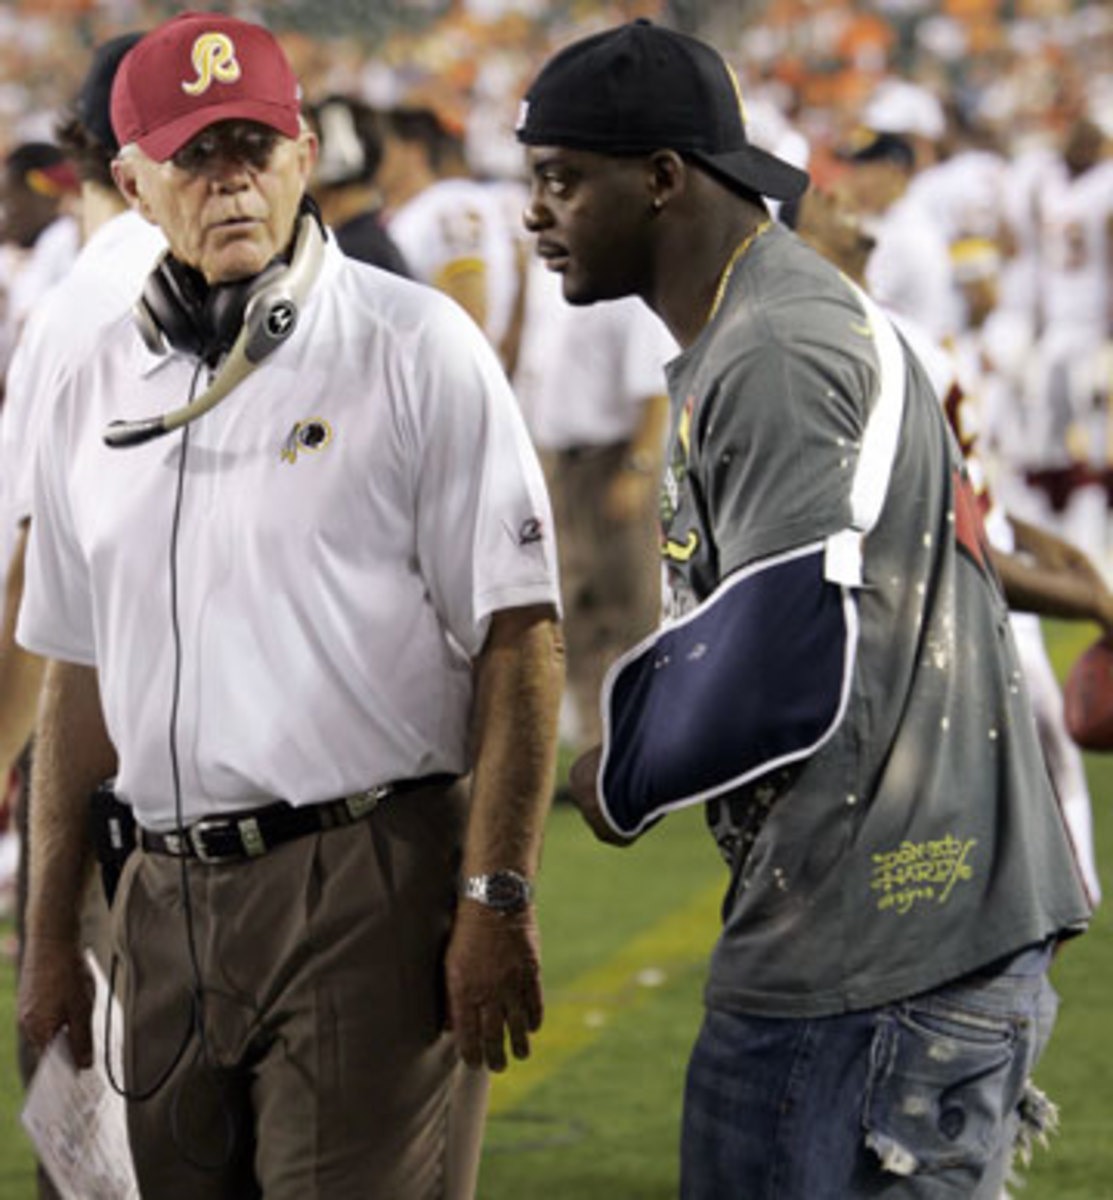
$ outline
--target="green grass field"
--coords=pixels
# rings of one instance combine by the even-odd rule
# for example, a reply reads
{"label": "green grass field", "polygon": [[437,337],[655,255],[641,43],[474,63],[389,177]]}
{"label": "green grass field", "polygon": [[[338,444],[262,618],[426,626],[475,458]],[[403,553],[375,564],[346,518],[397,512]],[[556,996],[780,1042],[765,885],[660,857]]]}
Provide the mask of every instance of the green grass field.
{"label": "green grass field", "polygon": [[[677,1134],[684,1065],[699,1019],[704,967],[714,933],[724,871],[697,812],[674,815],[636,846],[623,852],[595,844],[574,812],[562,807],[552,813],[539,898],[544,944],[547,1015],[532,1058],[496,1080],[480,1187],[481,1200],[665,1200],[676,1195]],[[1107,906],[1088,933],[1060,956],[1053,973],[1062,1001],[1056,1034],[1038,1072],[1039,1081],[1061,1106],[1062,1130],[1049,1149],[1039,1152],[1016,1200],[1113,1200],[1113,1056],[1106,1041],[1113,993],[1113,919]],[[14,1066],[11,970],[5,966],[0,979],[0,1200],[29,1200],[33,1195],[30,1154],[17,1121],[20,1098]],[[1107,889],[1113,897],[1113,755],[1088,758],[1101,865]],[[1050,627],[1048,640],[1057,663],[1067,662],[1086,641],[1086,630]]]}

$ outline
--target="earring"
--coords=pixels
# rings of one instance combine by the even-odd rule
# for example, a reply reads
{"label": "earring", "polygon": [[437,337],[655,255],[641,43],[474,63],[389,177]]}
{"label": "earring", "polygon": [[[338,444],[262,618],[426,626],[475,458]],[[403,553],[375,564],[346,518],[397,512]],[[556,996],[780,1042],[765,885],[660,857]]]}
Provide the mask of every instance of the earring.
{"label": "earring", "polygon": [[655,214],[659,213],[663,210],[664,204],[663,200],[659,197],[654,197],[651,202],[651,211]]}

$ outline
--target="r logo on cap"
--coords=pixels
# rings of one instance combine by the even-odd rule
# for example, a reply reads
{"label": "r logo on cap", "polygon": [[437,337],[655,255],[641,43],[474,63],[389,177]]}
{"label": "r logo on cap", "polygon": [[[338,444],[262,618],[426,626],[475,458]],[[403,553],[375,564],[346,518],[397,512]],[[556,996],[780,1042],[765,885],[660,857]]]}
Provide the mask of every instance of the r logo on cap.
{"label": "r logo on cap", "polygon": [[241,77],[241,70],[231,38],[222,33],[207,32],[198,37],[194,42],[191,53],[192,64],[198,75],[194,80],[182,83],[182,90],[193,96],[202,95],[215,80],[224,83],[234,83]]}

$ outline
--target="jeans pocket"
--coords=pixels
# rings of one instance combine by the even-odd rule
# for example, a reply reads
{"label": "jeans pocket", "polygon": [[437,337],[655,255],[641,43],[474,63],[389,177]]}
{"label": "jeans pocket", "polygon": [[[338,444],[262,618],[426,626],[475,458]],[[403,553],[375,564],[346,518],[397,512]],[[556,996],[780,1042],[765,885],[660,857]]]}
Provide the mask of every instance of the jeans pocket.
{"label": "jeans pocket", "polygon": [[1009,1119],[1019,1102],[1028,1069],[1029,1023],[1019,1016],[990,1013],[975,1007],[965,1008],[953,1002],[953,990],[946,1001],[934,995],[896,1006],[882,1015],[873,1041],[865,1111],[866,1143],[880,1157],[882,1169],[901,1175],[959,1169],[979,1175],[1001,1148]]}

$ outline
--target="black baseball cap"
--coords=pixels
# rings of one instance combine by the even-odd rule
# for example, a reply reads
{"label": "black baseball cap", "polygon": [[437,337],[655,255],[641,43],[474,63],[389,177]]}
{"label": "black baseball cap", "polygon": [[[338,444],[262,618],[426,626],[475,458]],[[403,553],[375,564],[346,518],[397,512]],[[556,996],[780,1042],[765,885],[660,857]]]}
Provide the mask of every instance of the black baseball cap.
{"label": "black baseball cap", "polygon": [[805,192],[809,182],[807,173],[750,143],[746,137],[741,91],[735,75],[714,48],[694,38],[660,27],[643,18],[576,42],[557,53],[542,69],[523,99],[516,135],[526,145],[566,146],[615,155],[648,153],[661,148],[673,149],[724,180],[773,199],[790,200]]}
{"label": "black baseball cap", "polygon": [[120,149],[111,124],[110,109],[111,90],[117,70],[124,56],[144,35],[140,32],[131,32],[110,39],[96,49],[92,62],[77,97],[75,107],[78,120],[110,153],[114,154]]}

